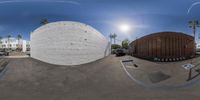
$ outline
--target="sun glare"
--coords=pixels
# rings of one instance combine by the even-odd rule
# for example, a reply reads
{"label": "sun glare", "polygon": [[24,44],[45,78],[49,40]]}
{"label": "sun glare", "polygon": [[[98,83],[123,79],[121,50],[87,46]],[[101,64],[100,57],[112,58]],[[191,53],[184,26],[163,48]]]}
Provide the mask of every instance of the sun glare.
{"label": "sun glare", "polygon": [[131,26],[127,24],[121,24],[119,27],[120,31],[124,33],[128,33],[131,29]]}

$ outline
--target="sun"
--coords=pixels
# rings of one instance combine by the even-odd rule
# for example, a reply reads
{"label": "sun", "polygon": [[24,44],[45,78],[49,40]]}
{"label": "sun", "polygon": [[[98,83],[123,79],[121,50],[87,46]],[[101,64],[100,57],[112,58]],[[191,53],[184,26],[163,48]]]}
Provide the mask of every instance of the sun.
{"label": "sun", "polygon": [[122,32],[127,33],[131,30],[131,26],[128,24],[122,24],[119,26],[119,30]]}

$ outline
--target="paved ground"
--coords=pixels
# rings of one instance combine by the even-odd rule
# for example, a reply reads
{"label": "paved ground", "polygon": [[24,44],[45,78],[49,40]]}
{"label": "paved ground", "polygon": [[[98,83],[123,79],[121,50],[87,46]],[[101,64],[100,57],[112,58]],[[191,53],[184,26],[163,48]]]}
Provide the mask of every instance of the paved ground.
{"label": "paved ground", "polygon": [[[132,57],[127,56],[122,59],[130,59],[134,60],[134,63],[139,67],[134,67],[133,64],[129,63],[124,63],[124,67],[128,74],[131,74],[130,78],[131,77],[132,79],[132,77],[137,81],[143,82],[146,87],[150,87],[169,88],[175,88],[188,87],[198,81],[200,81],[200,75],[192,80],[190,81],[188,81],[189,71],[182,67],[182,65],[186,64],[191,63],[194,65],[196,65],[195,68],[200,68],[200,57],[195,58],[192,60],[187,60],[176,62],[166,62],[168,63],[160,62],[152,62],[145,60],[140,59],[133,57]],[[192,70],[192,77],[199,74],[199,73],[194,70]],[[152,78],[154,81],[159,80],[156,82],[152,82]],[[165,79],[166,76],[168,76],[169,77]],[[163,78],[164,80],[161,79]]]}
{"label": "paved ground", "polygon": [[[125,58],[121,57],[110,56],[92,63],[79,66],[59,66],[47,64],[30,58],[10,59],[10,63],[8,64],[6,73],[1,77],[0,84],[0,100],[199,100],[200,96],[200,82],[186,88],[170,89],[156,89],[146,88],[139,85],[129,78],[121,65],[119,61]],[[139,65],[144,64],[137,59],[135,59]]]}
{"label": "paved ground", "polygon": [[9,56],[0,56],[0,59],[7,58],[26,58],[30,56],[27,54],[31,54],[28,52],[23,53],[25,52],[19,52],[13,51],[9,53]]}
{"label": "paved ground", "polygon": [[30,52],[21,52],[13,51],[9,53],[9,56],[25,56]]}

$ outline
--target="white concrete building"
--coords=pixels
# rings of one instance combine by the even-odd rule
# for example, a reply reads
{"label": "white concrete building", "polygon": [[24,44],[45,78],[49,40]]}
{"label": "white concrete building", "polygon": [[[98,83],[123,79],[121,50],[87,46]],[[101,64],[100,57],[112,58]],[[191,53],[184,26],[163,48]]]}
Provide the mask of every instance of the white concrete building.
{"label": "white concrete building", "polygon": [[[1,40],[1,44],[0,48],[9,48],[14,50],[18,48],[18,47],[23,49],[25,53],[27,49],[27,47],[31,47],[28,45],[31,45],[27,43],[29,43],[29,41],[20,39],[21,40],[19,40],[15,38],[8,38],[10,39],[6,38],[4,38]],[[26,45],[26,48],[24,48],[24,45]]]}
{"label": "white concrete building", "polygon": [[69,21],[62,21],[58,22],[55,22],[44,25],[35,30],[35,31],[31,33],[31,57],[48,63],[60,65],[76,65],[88,63],[105,57],[106,56],[110,54],[110,44],[106,38],[99,32],[90,26],[82,23]]}

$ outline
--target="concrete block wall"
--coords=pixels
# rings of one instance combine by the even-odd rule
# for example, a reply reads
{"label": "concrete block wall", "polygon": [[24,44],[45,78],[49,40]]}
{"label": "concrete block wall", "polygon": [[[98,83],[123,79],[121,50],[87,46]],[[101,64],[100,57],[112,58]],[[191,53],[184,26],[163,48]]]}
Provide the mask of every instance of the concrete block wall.
{"label": "concrete block wall", "polygon": [[35,31],[31,33],[31,57],[48,63],[59,65],[78,65],[87,63],[103,58],[108,55],[110,54],[110,44],[104,36],[99,32],[90,26],[82,23],[69,21],[62,21],[58,22],[55,22],[44,25],[35,30]]}

